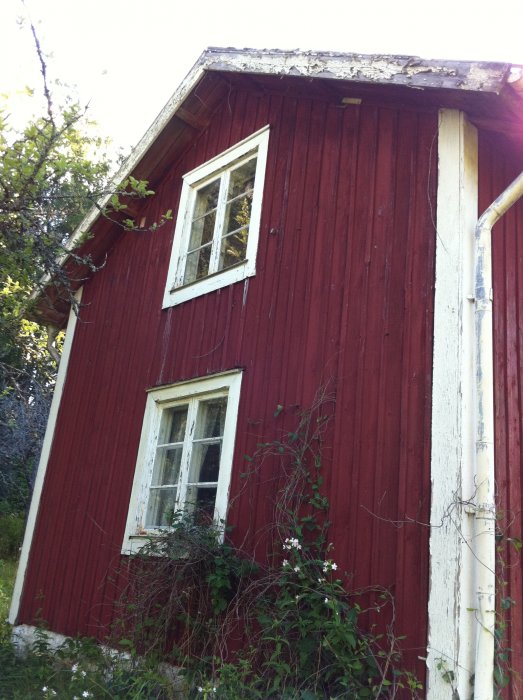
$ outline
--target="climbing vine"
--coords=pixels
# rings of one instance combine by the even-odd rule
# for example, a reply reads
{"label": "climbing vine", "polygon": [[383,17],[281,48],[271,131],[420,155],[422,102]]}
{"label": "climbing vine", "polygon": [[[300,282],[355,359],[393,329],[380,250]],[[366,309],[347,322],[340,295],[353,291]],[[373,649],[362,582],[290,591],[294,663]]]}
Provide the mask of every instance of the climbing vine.
{"label": "climbing vine", "polygon": [[[259,443],[256,453],[246,459],[247,467],[242,477],[245,484],[255,478],[266,459],[277,459],[279,479],[274,504],[274,519],[269,534],[269,563],[259,563],[240,547],[233,546],[227,528],[213,524],[196,513],[174,512],[171,526],[150,538],[137,554],[129,558],[127,574],[129,583],[122,597],[117,631],[120,647],[128,646],[148,655],[155,654],[177,667],[185,685],[185,696],[233,700],[248,697],[269,700],[311,700],[329,698],[395,698],[400,689],[414,696],[423,687],[411,673],[402,669],[400,651],[392,630],[382,634],[363,631],[361,597],[348,590],[337,563],[333,544],[328,541],[330,503],[322,491],[322,447],[332,397],[323,391],[309,411],[300,412],[295,430],[285,431],[280,439]],[[388,591],[381,590],[375,612],[395,603]],[[275,412],[275,420],[285,410],[279,405]]]}

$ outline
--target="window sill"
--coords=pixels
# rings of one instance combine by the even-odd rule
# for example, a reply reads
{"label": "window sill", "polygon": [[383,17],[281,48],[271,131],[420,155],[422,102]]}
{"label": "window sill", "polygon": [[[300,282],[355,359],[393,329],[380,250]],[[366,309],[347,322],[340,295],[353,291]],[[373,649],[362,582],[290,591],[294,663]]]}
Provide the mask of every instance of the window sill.
{"label": "window sill", "polygon": [[165,293],[162,308],[168,308],[209,293],[238,282],[255,275],[255,267],[253,263],[247,259],[225,269],[211,274],[203,278],[178,287],[173,288]]}

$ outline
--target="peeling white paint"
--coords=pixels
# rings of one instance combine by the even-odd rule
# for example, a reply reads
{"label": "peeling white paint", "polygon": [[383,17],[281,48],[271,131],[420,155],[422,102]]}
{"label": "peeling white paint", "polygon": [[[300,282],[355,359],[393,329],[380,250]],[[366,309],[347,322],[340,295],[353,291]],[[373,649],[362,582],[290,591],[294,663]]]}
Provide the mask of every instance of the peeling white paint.
{"label": "peeling white paint", "polygon": [[242,50],[211,48],[204,54],[207,69],[270,75],[292,75],[313,78],[323,78],[376,83],[448,88],[473,91],[482,90],[499,93],[508,69],[507,64],[488,64],[476,62],[449,62],[423,59],[410,56],[343,54],[322,52]]}
{"label": "peeling white paint", "polygon": [[[467,699],[470,694],[470,679],[474,664],[475,624],[473,577],[474,564],[471,546],[473,539],[473,515],[463,506],[474,494],[473,467],[474,444],[473,415],[473,306],[471,302],[473,286],[474,232],[477,216],[477,133],[461,112],[454,110],[441,110],[438,143],[438,185],[433,380],[431,479],[432,495],[431,513],[428,666],[427,700],[450,700],[456,697]],[[442,669],[452,672],[455,677],[454,689],[443,676]]]}

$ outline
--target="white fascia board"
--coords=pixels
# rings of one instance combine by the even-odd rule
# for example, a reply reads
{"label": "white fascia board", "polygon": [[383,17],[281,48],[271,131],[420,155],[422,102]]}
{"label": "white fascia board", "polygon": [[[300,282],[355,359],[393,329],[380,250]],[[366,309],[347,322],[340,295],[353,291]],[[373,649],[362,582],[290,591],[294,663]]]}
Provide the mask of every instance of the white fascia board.
{"label": "white fascia board", "polygon": [[333,79],[363,83],[402,85],[417,88],[439,88],[463,91],[493,92],[498,94],[505,84],[511,68],[510,64],[426,59],[414,56],[403,56],[376,54],[353,54],[337,52],[221,49],[212,47],[204,53],[206,69],[269,75],[283,75]]}
{"label": "white fascia board", "polygon": [[[434,319],[431,456],[431,505],[428,658],[428,677],[427,700],[444,700],[455,690],[457,697],[469,697],[471,676],[474,672],[475,625],[474,598],[474,559],[472,549],[474,534],[474,519],[464,506],[474,495],[473,355],[474,341],[473,305],[470,300],[473,292],[474,235],[478,207],[478,158],[477,131],[460,111],[443,109],[439,113],[436,266]],[[454,679],[449,687],[450,673]]]}
{"label": "white fascia board", "polygon": [[[49,415],[33,490],[18,567],[8,620],[13,626],[17,620],[29,557],[34,533],[49,459],[54,437],[57,418],[64,387],[77,321],[77,316],[71,308],[67,328]],[[75,294],[78,305],[81,301],[82,287]]]}

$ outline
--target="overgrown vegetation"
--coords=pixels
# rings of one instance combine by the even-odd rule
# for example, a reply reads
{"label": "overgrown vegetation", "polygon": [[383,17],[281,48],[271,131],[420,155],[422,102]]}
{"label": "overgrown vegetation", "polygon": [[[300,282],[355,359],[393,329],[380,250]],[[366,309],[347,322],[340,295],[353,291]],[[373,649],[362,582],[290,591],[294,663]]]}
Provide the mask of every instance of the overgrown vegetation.
{"label": "overgrown vegetation", "polygon": [[507,593],[509,572],[514,560],[519,560],[523,546],[521,538],[510,533],[512,523],[507,523],[504,512],[499,512],[497,518],[496,553],[496,584],[498,593],[495,635],[494,670],[494,678],[495,698],[502,698],[504,690],[510,687],[521,683],[521,677],[513,667],[512,649],[509,645],[509,641],[511,621],[511,611],[517,602]]}
{"label": "overgrown vegetation", "polygon": [[[393,699],[401,689],[414,698],[421,685],[412,674],[402,669],[400,650],[391,628],[382,633],[363,631],[361,596],[347,591],[347,581],[337,566],[334,548],[328,540],[328,501],[322,493],[322,438],[328,422],[329,397],[323,394],[312,409],[300,415],[299,426],[281,439],[260,444],[257,453],[246,461],[245,484],[254,483],[261,464],[276,458],[280,477],[276,496],[273,528],[267,535],[269,558],[260,563],[231,543],[230,533],[197,513],[173,512],[172,526],[147,539],[137,555],[129,557],[126,571],[128,583],[119,605],[120,614],[108,644],[125,652],[125,656],[105,653],[90,640],[69,640],[55,652],[43,631],[23,660],[16,657],[12,645],[4,638],[1,651],[0,697],[10,698],[129,698],[245,700],[308,700],[372,698]],[[386,591],[379,591],[375,615],[394,603]]]}
{"label": "overgrown vegetation", "polygon": [[0,694],[6,700],[32,700],[36,699],[79,700],[86,698],[97,700],[168,700],[176,697],[173,684],[167,675],[160,673],[157,668],[148,666],[146,660],[135,658],[126,658],[110,655],[91,639],[68,640],[55,649],[46,632],[39,629],[36,640],[30,649],[18,650],[6,639],[0,641],[0,661],[2,665],[2,673],[0,679]]}
{"label": "overgrown vegetation", "polygon": [[[248,697],[269,700],[319,700],[325,698],[393,698],[401,688],[414,694],[422,687],[413,675],[401,669],[401,655],[392,630],[379,634],[362,631],[360,596],[347,592],[347,582],[338,569],[332,544],[327,541],[329,502],[322,493],[322,438],[326,426],[329,397],[323,393],[311,410],[301,414],[298,427],[280,440],[262,443],[253,459],[249,457],[245,481],[254,479],[260,464],[270,458],[277,459],[280,486],[275,502],[273,528],[269,535],[269,564],[257,562],[231,544],[228,534],[198,516],[175,511],[172,527],[153,536],[129,562],[128,573],[129,584],[122,599],[119,644],[164,659],[182,670],[186,696],[233,700]],[[387,591],[379,591],[375,613],[394,604]]]}

